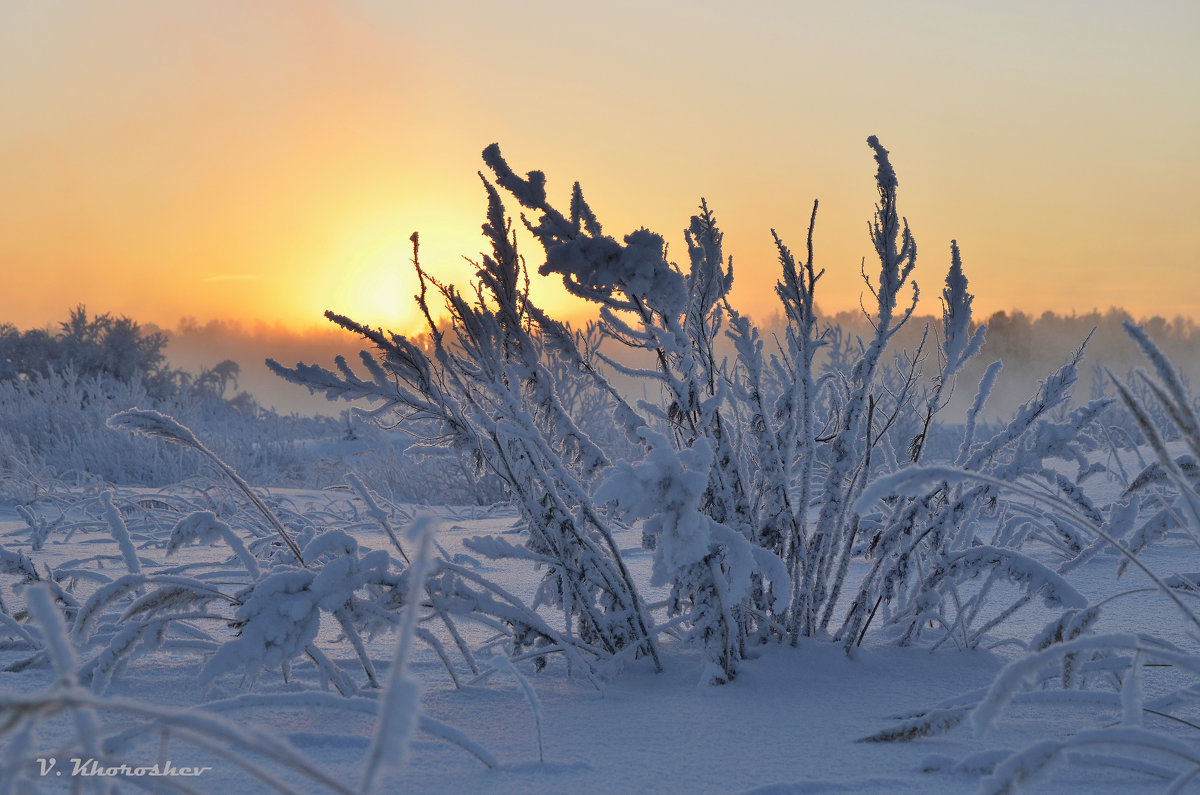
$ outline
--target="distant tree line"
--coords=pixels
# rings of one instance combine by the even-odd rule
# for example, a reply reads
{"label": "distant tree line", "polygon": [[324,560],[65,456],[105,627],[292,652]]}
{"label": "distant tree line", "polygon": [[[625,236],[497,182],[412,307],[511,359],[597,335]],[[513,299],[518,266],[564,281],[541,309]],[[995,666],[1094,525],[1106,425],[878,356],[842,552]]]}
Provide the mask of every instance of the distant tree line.
{"label": "distant tree line", "polygon": [[1135,366],[1146,366],[1122,328],[1124,321],[1133,321],[1142,325],[1151,338],[1172,358],[1182,364],[1194,364],[1197,343],[1200,339],[1200,329],[1191,318],[1177,317],[1171,320],[1158,316],[1137,320],[1124,310],[1111,308],[1105,312],[1063,315],[1047,312],[1035,317],[1020,311],[994,313],[985,321],[988,326],[988,353],[1003,360],[1034,365],[1053,364],[1064,355],[1064,346],[1072,345],[1078,347],[1091,334],[1086,351],[1088,361],[1108,366],[1115,371]]}
{"label": "distant tree line", "polygon": [[[1019,310],[995,312],[979,322],[987,327],[987,340],[983,353],[986,360],[1001,359],[1013,366],[1033,365],[1039,372],[1045,369],[1042,365],[1057,366],[1070,350],[1078,347],[1091,335],[1086,352],[1088,360],[1109,365],[1125,362],[1142,366],[1143,362],[1121,327],[1126,320],[1141,324],[1157,344],[1170,354],[1178,352],[1181,359],[1195,359],[1195,347],[1200,341],[1200,326],[1191,318],[1179,316],[1169,320],[1160,316],[1136,319],[1125,310],[1113,307],[1103,312],[1096,310],[1081,314],[1059,314],[1049,311],[1036,316]],[[831,323],[851,334],[862,334],[871,329],[860,311],[845,311],[832,316]],[[918,341],[925,323],[938,324],[941,318],[916,317],[908,333],[911,343]]]}
{"label": "distant tree line", "polygon": [[181,393],[225,399],[239,410],[254,410],[257,404],[248,393],[236,391],[240,367],[235,361],[225,360],[210,368],[205,368],[197,375],[170,367],[164,353],[169,340],[167,333],[147,329],[128,317],[114,317],[108,313],[89,316],[85,306],[79,304],[57,328],[36,328],[22,331],[10,323],[0,323],[0,381],[23,382],[68,372],[83,380],[112,381],[124,384],[141,384],[151,396],[162,400]]}
{"label": "distant tree line", "polygon": [[108,314],[88,316],[85,306],[80,305],[71,311],[68,320],[60,323],[56,332],[46,328],[34,328],[22,332],[10,323],[0,324],[0,378],[5,380],[28,379],[70,369],[82,377],[102,376],[125,382],[139,378],[152,380],[162,375],[166,367],[164,351],[168,338],[163,332],[147,332],[136,322],[126,317],[115,318]]}
{"label": "distant tree line", "polygon": [[[1084,402],[1106,390],[1111,394],[1104,368],[1123,379],[1134,369],[1144,368],[1146,363],[1121,326],[1126,319],[1142,325],[1161,350],[1176,364],[1183,379],[1194,385],[1200,382],[1200,326],[1191,318],[1180,316],[1169,319],[1159,316],[1137,319],[1121,308],[1081,313],[1060,314],[1048,311],[1035,315],[1018,310],[996,312],[972,325],[972,332],[980,323],[987,326],[986,339],[980,355],[967,364],[959,375],[959,383],[975,385],[990,362],[1002,360],[1004,367],[985,414],[1006,415],[1031,397],[1045,374],[1057,368],[1086,341],[1079,385],[1075,391],[1075,402]],[[868,338],[873,330],[861,311],[845,311],[829,316],[829,324],[841,331],[836,337],[825,336],[833,345],[854,346],[858,337]],[[898,348],[916,351],[926,326],[935,330],[941,325],[941,318],[916,316],[897,338]],[[973,386],[958,391],[955,402],[964,411],[974,392]],[[766,324],[767,330],[781,329],[781,317]]]}
{"label": "distant tree line", "polygon": [[[0,323],[0,381],[22,381],[69,371],[81,378],[111,379],[123,383],[139,383],[152,395],[161,399],[182,393],[215,396],[226,400],[241,411],[255,407],[253,396],[237,390],[240,367],[235,361],[225,360],[196,374],[170,367],[164,352],[170,339],[165,332],[148,329],[126,316],[89,315],[84,305],[78,305],[58,327],[19,330],[12,323]],[[968,365],[962,376],[969,379],[980,376],[987,363],[1001,358],[1006,366],[996,397],[997,409],[1006,410],[1027,399],[1037,377],[1057,367],[1091,335],[1084,363],[1106,366],[1121,376],[1142,362],[1120,325],[1132,317],[1123,310],[1112,308],[1083,314],[1058,314],[1046,311],[1037,317],[1019,310],[995,312],[983,321],[988,328],[982,355]],[[1184,376],[1200,376],[1200,328],[1192,318],[1176,317],[1170,320],[1157,316],[1139,321],[1164,352],[1179,364]],[[861,312],[846,311],[830,316],[830,324],[841,329],[843,344],[852,344],[857,336],[868,336],[871,330]],[[899,345],[915,350],[926,322],[936,329],[941,319],[917,317],[902,333]],[[783,318],[774,318],[764,325],[768,331],[781,327]],[[1086,386],[1076,398],[1087,400]]]}

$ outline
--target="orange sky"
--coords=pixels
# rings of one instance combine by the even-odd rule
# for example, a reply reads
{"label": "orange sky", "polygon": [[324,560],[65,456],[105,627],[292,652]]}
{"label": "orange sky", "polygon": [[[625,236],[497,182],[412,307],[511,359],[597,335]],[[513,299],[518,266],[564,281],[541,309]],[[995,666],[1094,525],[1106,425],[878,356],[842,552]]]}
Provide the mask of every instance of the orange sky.
{"label": "orange sky", "polygon": [[[497,140],[516,171],[542,169],[563,205],[576,178],[610,235],[650,226],[683,252],[682,230],[702,195],[716,211],[736,266],[735,304],[761,317],[771,313],[775,268],[770,227],[801,249],[811,200],[821,198],[816,255],[827,271],[817,302],[828,311],[854,307],[862,288],[858,273],[874,198],[869,133],[889,147],[900,178],[901,203],[922,248],[916,276],[934,312],[952,238],[958,238],[979,311],[1072,312],[1121,305],[1136,315],[1200,315],[1200,228],[1192,202],[1200,177],[1200,4],[1193,2],[857,2],[821,9],[797,2],[718,3],[370,2],[144,0],[100,3],[17,1],[0,9],[0,260],[7,278],[0,296],[0,320],[27,327],[62,319],[76,303],[172,328],[184,316],[312,326],[326,307],[401,329],[412,325],[408,236],[419,229],[425,265],[456,280],[470,274],[460,257],[478,252],[484,197],[476,176],[481,148]],[[547,286],[539,297],[554,308],[562,295]]]}

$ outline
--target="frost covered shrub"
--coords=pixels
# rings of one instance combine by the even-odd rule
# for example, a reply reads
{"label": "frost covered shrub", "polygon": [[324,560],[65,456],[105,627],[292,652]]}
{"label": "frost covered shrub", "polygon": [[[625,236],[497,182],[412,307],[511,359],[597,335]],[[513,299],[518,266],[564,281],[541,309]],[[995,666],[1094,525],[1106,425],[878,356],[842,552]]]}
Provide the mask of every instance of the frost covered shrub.
{"label": "frost covered shrub", "polygon": [[[727,302],[733,273],[715,217],[704,201],[686,230],[687,268],[668,262],[663,238],[643,229],[617,240],[607,236],[576,184],[565,214],[550,204],[540,171],[519,178],[493,145],[483,152],[496,184],[483,179],[489,200],[484,234],[492,244],[466,294],[429,276],[414,253],[428,335],[420,342],[384,333],[330,312],[326,317],[372,342],[378,357],[362,352],[365,379],[339,358],[336,372],[309,365],[271,366],[281,376],[333,397],[372,398],[385,425],[414,428],[425,444],[471,456],[480,475],[496,479],[522,514],[529,534],[523,550],[496,538],[475,541],[476,552],[545,565],[545,577],[532,607],[560,610],[567,626],[564,639],[554,638],[532,610],[508,620],[515,656],[551,647],[613,662],[647,653],[657,661],[655,629],[612,537],[629,522],[640,522],[644,546],[654,552],[653,583],[669,588],[667,623],[705,649],[707,681],[728,682],[751,646],[773,640],[831,637],[852,653],[871,630],[892,643],[977,648],[993,628],[1029,605],[1079,611],[1084,600],[1067,581],[1023,550],[1030,541],[1046,543],[1069,559],[1090,548],[1085,533],[1055,513],[1060,502],[1098,522],[1127,522],[1127,505],[1092,505],[1082,485],[1104,469],[1089,459],[1111,399],[1070,408],[1082,347],[1004,424],[983,421],[1001,364],[990,364],[961,426],[941,424],[965,368],[983,346],[958,246],[952,241],[940,323],[926,325],[914,348],[898,349],[897,341],[916,307],[916,241],[897,208],[898,182],[887,151],[872,137],[879,201],[869,231],[879,275],[863,278],[872,297],[868,336],[854,339],[817,318],[813,212],[803,258],[775,236],[781,274],[776,286],[785,322],[768,347],[757,327]],[[550,318],[529,299],[525,269],[496,186],[510,192],[533,217],[521,219],[546,252],[539,273],[560,276],[567,290],[599,307],[583,335]],[[1000,487],[1024,478],[1055,498],[1032,505]],[[471,580],[461,572],[437,592],[454,598]],[[451,317],[446,328],[434,323],[431,296],[439,298]],[[492,598],[478,591],[465,601],[477,606]],[[853,560],[866,575],[850,576]]]}
{"label": "frost covered shrub", "polygon": [[[658,659],[647,610],[620,555],[613,533],[613,521],[591,496],[594,480],[610,464],[604,452],[579,428],[561,400],[545,364],[548,349],[570,358],[585,370],[591,367],[568,330],[535,309],[523,287],[523,269],[497,192],[489,185],[488,235],[493,251],[481,261],[474,302],[429,276],[419,265],[417,236],[413,235],[414,261],[422,288],[417,301],[428,322],[430,344],[428,350],[400,336],[389,336],[331,312],[328,318],[370,340],[382,354],[379,361],[364,351],[361,359],[370,380],[363,380],[339,357],[337,373],[305,364],[289,370],[270,360],[269,366],[284,377],[336,397],[357,397],[377,400],[375,415],[392,423],[413,423],[428,445],[449,447],[472,456],[479,470],[499,477],[530,529],[525,552],[496,541],[478,549],[488,555],[527,557],[547,565],[536,603],[560,608],[566,621],[566,638],[576,637],[590,649],[612,659],[626,649]],[[542,623],[523,613],[507,620],[514,633],[514,652],[551,640]],[[434,323],[429,303],[430,288],[441,297],[452,318],[447,332]],[[470,584],[446,581],[446,594],[465,594]]]}
{"label": "frost covered shrub", "polygon": [[[1040,599],[1048,608],[1082,607],[1082,599],[1066,581],[1022,551],[1029,539],[1042,539],[1074,559],[1089,542],[1074,524],[1061,519],[1061,507],[1084,511],[1092,521],[1117,520],[1124,515],[1122,505],[1094,506],[1080,485],[1101,470],[1086,458],[1077,441],[1083,431],[1093,425],[1110,401],[1096,401],[1057,419],[1051,415],[1069,400],[1081,352],[1043,383],[1041,390],[999,433],[977,440],[975,421],[999,366],[990,369],[966,424],[957,457],[943,465],[905,467],[877,481],[858,498],[857,508],[872,549],[891,550],[890,554],[877,554],[837,635],[848,649],[860,643],[869,624],[880,618],[905,644],[923,635],[934,635],[934,647],[950,641],[963,648],[976,648],[985,633],[1023,607]],[[994,588],[1006,581],[1020,590],[1018,598],[992,614]],[[1075,465],[1073,477],[1060,472],[1058,460]],[[1040,495],[1043,489],[1052,499],[1029,502],[1029,494]],[[1018,491],[1004,486],[1028,481],[1029,488]],[[881,508],[875,502],[886,496]]]}
{"label": "frost covered shrub", "polygon": [[[1017,496],[1031,509],[1049,508],[1059,529],[1063,559],[1054,571],[1040,571],[1065,610],[1026,645],[1026,654],[1009,663],[985,692],[974,694],[957,706],[927,711],[866,739],[870,741],[906,741],[967,725],[983,737],[1017,704],[1022,708],[1021,723],[1029,725],[1028,709],[1060,710],[1067,705],[1085,708],[1088,722],[1073,733],[1042,738],[1018,751],[984,751],[962,761],[935,759],[926,768],[985,772],[980,792],[1007,792],[1046,776],[1053,765],[1083,762],[1135,771],[1167,782],[1167,792],[1181,792],[1200,775],[1200,746],[1196,744],[1194,716],[1200,704],[1200,657],[1194,647],[1200,624],[1195,598],[1200,588],[1200,573],[1161,575],[1144,564],[1141,554],[1172,532],[1184,534],[1200,551],[1200,485],[1195,462],[1200,459],[1200,420],[1184,380],[1141,327],[1126,322],[1126,330],[1152,366],[1153,376],[1141,370],[1128,380],[1107,372],[1122,407],[1137,430],[1135,453],[1143,466],[1129,477],[1115,467],[1110,475],[1126,485],[1118,500],[1099,509],[1080,490],[1039,488],[1037,471],[1010,478],[1011,469],[994,476],[960,467],[926,468],[886,478],[864,500],[883,494],[919,494],[921,477],[967,487],[988,487]],[[1073,571],[1105,550],[1118,552],[1117,579],[1129,568],[1140,569],[1152,587],[1131,589],[1093,604],[1063,586]],[[1117,627],[1101,635],[1093,631],[1112,601],[1148,591],[1161,596],[1163,609],[1177,620],[1171,632],[1152,634],[1140,626]],[[1066,435],[1051,433],[1044,446],[1053,449]],[[1027,576],[1039,576],[1038,569],[1025,565]],[[1179,440],[1173,450],[1166,439]]]}
{"label": "frost covered shrub", "polygon": [[[687,267],[667,261],[664,238],[643,228],[618,239],[607,235],[576,184],[566,213],[550,204],[541,172],[517,176],[493,144],[483,152],[496,186],[484,178],[489,204],[484,232],[493,252],[479,263],[476,280],[466,292],[436,281],[413,256],[421,288],[417,303],[429,323],[426,343],[384,333],[330,312],[326,317],[372,342],[377,354],[362,353],[363,378],[340,358],[335,371],[309,365],[271,367],[282,376],[332,397],[374,399],[381,421],[421,428],[428,444],[461,450],[503,484],[529,528],[525,553],[497,542],[486,550],[547,564],[537,603],[562,610],[570,632],[609,654],[655,654],[652,627],[611,535],[627,520],[643,520],[645,545],[655,551],[654,582],[671,586],[668,608],[707,652],[711,682],[731,679],[750,644],[828,634],[836,608],[848,604],[850,612],[835,635],[853,649],[879,615],[912,640],[943,592],[989,563],[966,564],[962,552],[983,542],[961,529],[997,503],[991,491],[929,484],[925,495],[881,514],[858,499],[877,476],[923,461],[933,439],[965,465],[994,471],[1042,466],[1036,455],[1018,453],[1067,394],[1074,379],[1074,363],[1050,380],[1040,396],[989,441],[977,442],[978,417],[996,370],[990,371],[958,443],[948,446],[935,418],[946,409],[958,375],[982,346],[957,245],[952,243],[942,322],[911,353],[892,349],[916,305],[916,242],[897,206],[897,179],[887,151],[872,137],[879,202],[869,231],[878,264],[877,277],[863,276],[872,295],[869,337],[853,341],[822,325],[816,313],[813,214],[804,258],[799,258],[776,236],[781,275],[776,287],[787,326],[770,349],[752,322],[728,304],[733,273],[715,217],[704,202],[686,230]],[[597,318],[581,336],[547,315],[529,300],[525,273],[497,187],[510,193],[532,217],[521,219],[546,252],[539,274],[559,276],[568,291],[598,306]],[[1032,599],[1046,580],[1023,578],[1019,542],[997,552]],[[876,566],[852,594],[844,594],[851,559],[864,554]],[[955,638],[978,617],[978,603],[944,625]],[[435,324],[430,302],[435,295],[450,314],[448,330]],[[661,399],[632,401],[638,388]]]}

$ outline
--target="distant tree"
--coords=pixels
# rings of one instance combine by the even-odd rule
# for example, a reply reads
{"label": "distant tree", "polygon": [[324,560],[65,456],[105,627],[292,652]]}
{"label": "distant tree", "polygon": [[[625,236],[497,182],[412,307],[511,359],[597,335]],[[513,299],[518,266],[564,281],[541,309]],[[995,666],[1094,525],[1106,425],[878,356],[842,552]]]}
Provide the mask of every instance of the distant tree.
{"label": "distant tree", "polygon": [[18,361],[17,352],[21,342],[21,333],[12,323],[0,323],[0,381],[15,380],[18,376]]}
{"label": "distant tree", "polygon": [[240,369],[239,365],[231,360],[224,360],[210,369],[205,367],[192,383],[192,391],[199,393],[208,393],[223,397],[231,385],[236,391]]}
{"label": "distant tree", "polygon": [[67,320],[60,323],[57,335],[45,329],[32,329],[21,332],[11,323],[0,324],[0,380],[25,380],[69,369],[81,377],[104,377],[128,384],[140,378],[149,386],[171,382],[164,352],[168,337],[160,332],[146,332],[138,323],[127,317],[114,318],[108,314],[89,316],[85,306],[81,305],[71,310]]}
{"label": "distant tree", "polygon": [[238,390],[238,378],[240,374],[240,366],[234,360],[223,360],[211,368],[202,368],[199,374],[193,377],[188,374],[181,374],[181,391],[185,390],[192,395],[220,400],[239,413],[254,413],[258,408],[258,404],[250,393]]}

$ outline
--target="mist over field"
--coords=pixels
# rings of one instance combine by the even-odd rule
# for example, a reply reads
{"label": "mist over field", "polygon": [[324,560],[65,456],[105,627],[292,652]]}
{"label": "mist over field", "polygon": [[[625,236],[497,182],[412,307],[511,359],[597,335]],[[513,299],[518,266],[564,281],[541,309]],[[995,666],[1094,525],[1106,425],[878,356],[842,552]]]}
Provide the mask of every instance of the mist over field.
{"label": "mist over field", "polygon": [[[1143,365],[1137,349],[1120,328],[1123,320],[1130,319],[1143,323],[1191,383],[1200,383],[1200,330],[1191,318],[1133,317],[1123,310],[1112,308],[1102,312],[1063,316],[1047,312],[1035,318],[1014,309],[981,320],[988,326],[987,341],[979,357],[968,365],[961,378],[968,386],[956,392],[954,406],[963,412],[973,397],[971,383],[977,383],[988,363],[1000,358],[1004,363],[987,415],[992,418],[1007,414],[1033,395],[1040,380],[1081,346],[1095,330],[1087,346],[1083,367],[1086,386],[1107,367],[1120,377]],[[264,363],[268,357],[290,365],[300,361],[331,362],[339,354],[356,361],[359,351],[372,347],[355,334],[331,326],[300,333],[282,326],[250,325],[233,321],[184,322],[168,332],[169,342],[164,353],[173,366],[194,372],[229,358],[241,367],[239,385],[265,406],[283,413],[338,415],[348,407],[284,382],[268,370]],[[867,336],[870,326],[860,312],[841,312],[828,321],[849,336]],[[898,342],[902,347],[915,350],[926,325],[936,327],[941,318],[917,315]],[[765,335],[782,328],[779,316],[762,318]],[[618,348],[610,344],[613,355],[622,355]]]}
{"label": "mist over field", "polygon": [[267,369],[265,359],[272,358],[291,364],[303,361],[331,362],[338,354],[354,360],[366,346],[358,337],[336,328],[315,326],[309,332],[298,332],[279,325],[249,325],[234,321],[216,321],[203,322],[185,321],[167,332],[169,340],[165,353],[172,366],[195,372],[228,359],[237,362],[240,369],[238,387],[251,393],[259,403],[280,413],[321,414],[337,416],[347,409],[347,404],[332,402],[320,395],[312,396],[307,390],[287,384]]}

